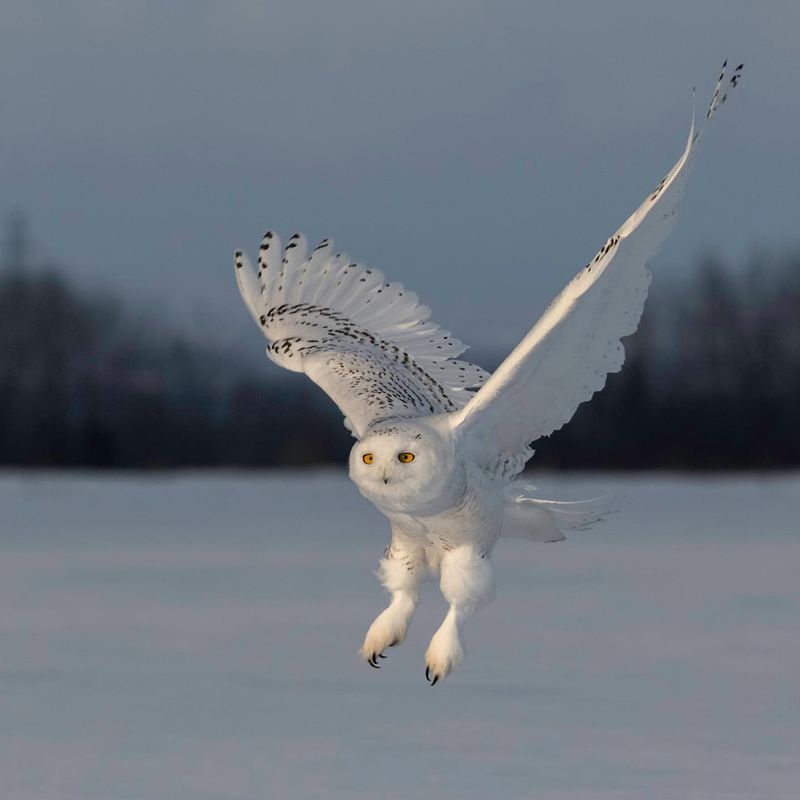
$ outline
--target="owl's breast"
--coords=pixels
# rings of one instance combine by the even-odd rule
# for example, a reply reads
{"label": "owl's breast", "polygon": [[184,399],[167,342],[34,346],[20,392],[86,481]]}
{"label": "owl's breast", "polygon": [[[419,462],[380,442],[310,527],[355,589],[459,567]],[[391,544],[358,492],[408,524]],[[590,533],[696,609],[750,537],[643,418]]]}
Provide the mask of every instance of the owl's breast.
{"label": "owl's breast", "polygon": [[480,471],[473,475],[471,470],[466,470],[458,492],[443,493],[439,503],[420,507],[413,512],[397,509],[381,509],[390,520],[395,528],[402,530],[404,534],[418,540],[429,550],[441,554],[465,544],[476,546],[483,552],[490,553],[500,533],[502,522],[502,496]]}
{"label": "owl's breast", "polygon": [[445,550],[465,544],[477,545],[482,551],[489,553],[500,534],[502,522],[502,496],[480,470],[467,470],[466,487],[461,504],[423,521],[430,532],[431,543],[435,546],[440,546]]}

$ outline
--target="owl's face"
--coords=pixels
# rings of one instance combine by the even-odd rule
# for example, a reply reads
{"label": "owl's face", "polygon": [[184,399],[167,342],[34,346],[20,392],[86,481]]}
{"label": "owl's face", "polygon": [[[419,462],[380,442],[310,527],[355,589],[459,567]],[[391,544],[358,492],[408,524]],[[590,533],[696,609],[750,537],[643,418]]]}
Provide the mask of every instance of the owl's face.
{"label": "owl's face", "polygon": [[452,440],[443,436],[432,427],[414,423],[389,424],[363,438],[352,448],[350,456],[350,476],[364,496],[384,511],[413,513],[424,509],[434,511],[433,506],[450,501],[450,496],[464,481],[458,482],[459,471],[456,467]]}

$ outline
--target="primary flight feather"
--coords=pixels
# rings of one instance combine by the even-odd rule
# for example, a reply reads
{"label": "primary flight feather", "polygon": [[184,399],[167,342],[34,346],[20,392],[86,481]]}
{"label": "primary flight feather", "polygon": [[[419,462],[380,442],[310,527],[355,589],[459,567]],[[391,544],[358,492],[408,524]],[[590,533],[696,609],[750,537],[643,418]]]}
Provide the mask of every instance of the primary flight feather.
{"label": "primary flight feather", "polygon": [[[426,677],[433,684],[450,673],[462,659],[462,623],[491,598],[493,589],[490,555],[499,536],[522,535],[537,541],[559,541],[564,528],[585,527],[597,518],[594,506],[541,500],[532,495],[532,487],[516,479],[533,452],[532,443],[566,425],[578,407],[604,386],[608,374],[620,370],[625,357],[621,339],[636,331],[651,279],[645,265],[674,226],[677,206],[699,138],[693,117],[686,146],[678,161],[642,203],[548,307],[532,329],[492,375],[460,357],[467,347],[433,322],[415,294],[339,252],[325,239],[310,254],[305,238],[295,233],[283,248],[277,235],[267,231],[260,244],[256,269],[241,251],[235,253],[236,277],[245,304],[268,340],[267,356],[282,367],[306,374],[336,402],[357,441],[350,454],[350,475],[363,495],[390,519],[392,536],[378,573],[393,600],[368,629],[360,653],[375,668],[387,648],[402,643],[416,605],[420,583],[428,575],[437,576],[450,609],[426,651]],[[742,64],[728,77],[725,62],[705,118],[710,120],[741,79]]]}

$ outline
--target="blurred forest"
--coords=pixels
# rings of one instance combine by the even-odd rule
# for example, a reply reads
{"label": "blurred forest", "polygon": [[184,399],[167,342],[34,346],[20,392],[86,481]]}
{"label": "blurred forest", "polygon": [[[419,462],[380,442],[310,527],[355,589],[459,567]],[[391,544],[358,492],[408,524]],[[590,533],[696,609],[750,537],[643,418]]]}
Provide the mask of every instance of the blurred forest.
{"label": "blurred forest", "polygon": [[[268,467],[344,463],[352,441],[335,406],[309,381],[265,364],[257,371],[222,349],[200,344],[104,294],[76,287],[57,270],[33,262],[24,219],[17,213],[7,223],[0,267],[0,466],[69,468]],[[628,357],[623,372],[609,377],[606,389],[580,408],[570,425],[540,443],[530,467],[598,469],[768,469],[800,466],[800,253],[789,255],[763,252],[735,269],[712,258],[703,259],[686,279],[666,284],[662,277],[652,294],[639,332],[625,342]],[[472,358],[492,370],[504,355],[473,353]]]}

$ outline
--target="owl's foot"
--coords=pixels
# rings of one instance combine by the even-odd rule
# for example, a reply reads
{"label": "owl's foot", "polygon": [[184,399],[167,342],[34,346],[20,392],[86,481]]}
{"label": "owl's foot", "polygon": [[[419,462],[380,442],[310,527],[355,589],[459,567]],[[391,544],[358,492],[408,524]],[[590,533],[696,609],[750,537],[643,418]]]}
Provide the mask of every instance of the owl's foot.
{"label": "owl's foot", "polygon": [[414,609],[414,603],[404,598],[396,598],[374,621],[368,631],[359,652],[360,657],[375,669],[379,668],[378,659],[387,657],[382,652],[387,648],[399,645],[405,640],[409,622]]}
{"label": "owl's foot", "polygon": [[493,589],[491,565],[486,553],[480,552],[471,546],[462,546],[448,552],[443,556],[440,567],[440,587],[443,595],[450,604],[450,609],[442,624],[433,636],[425,655],[427,667],[426,676],[432,686],[451,673],[463,659],[464,652],[460,636],[460,630],[464,622],[491,599]]}
{"label": "owl's foot", "polygon": [[426,666],[426,678],[432,686],[455,670],[462,660],[464,655],[464,651],[459,635],[458,627],[453,613],[449,613],[441,626],[433,636],[425,654]]}
{"label": "owl's foot", "polygon": [[384,659],[388,657],[381,653],[373,653],[370,657],[366,659],[368,664],[372,667],[376,669],[380,669],[377,659]]}

